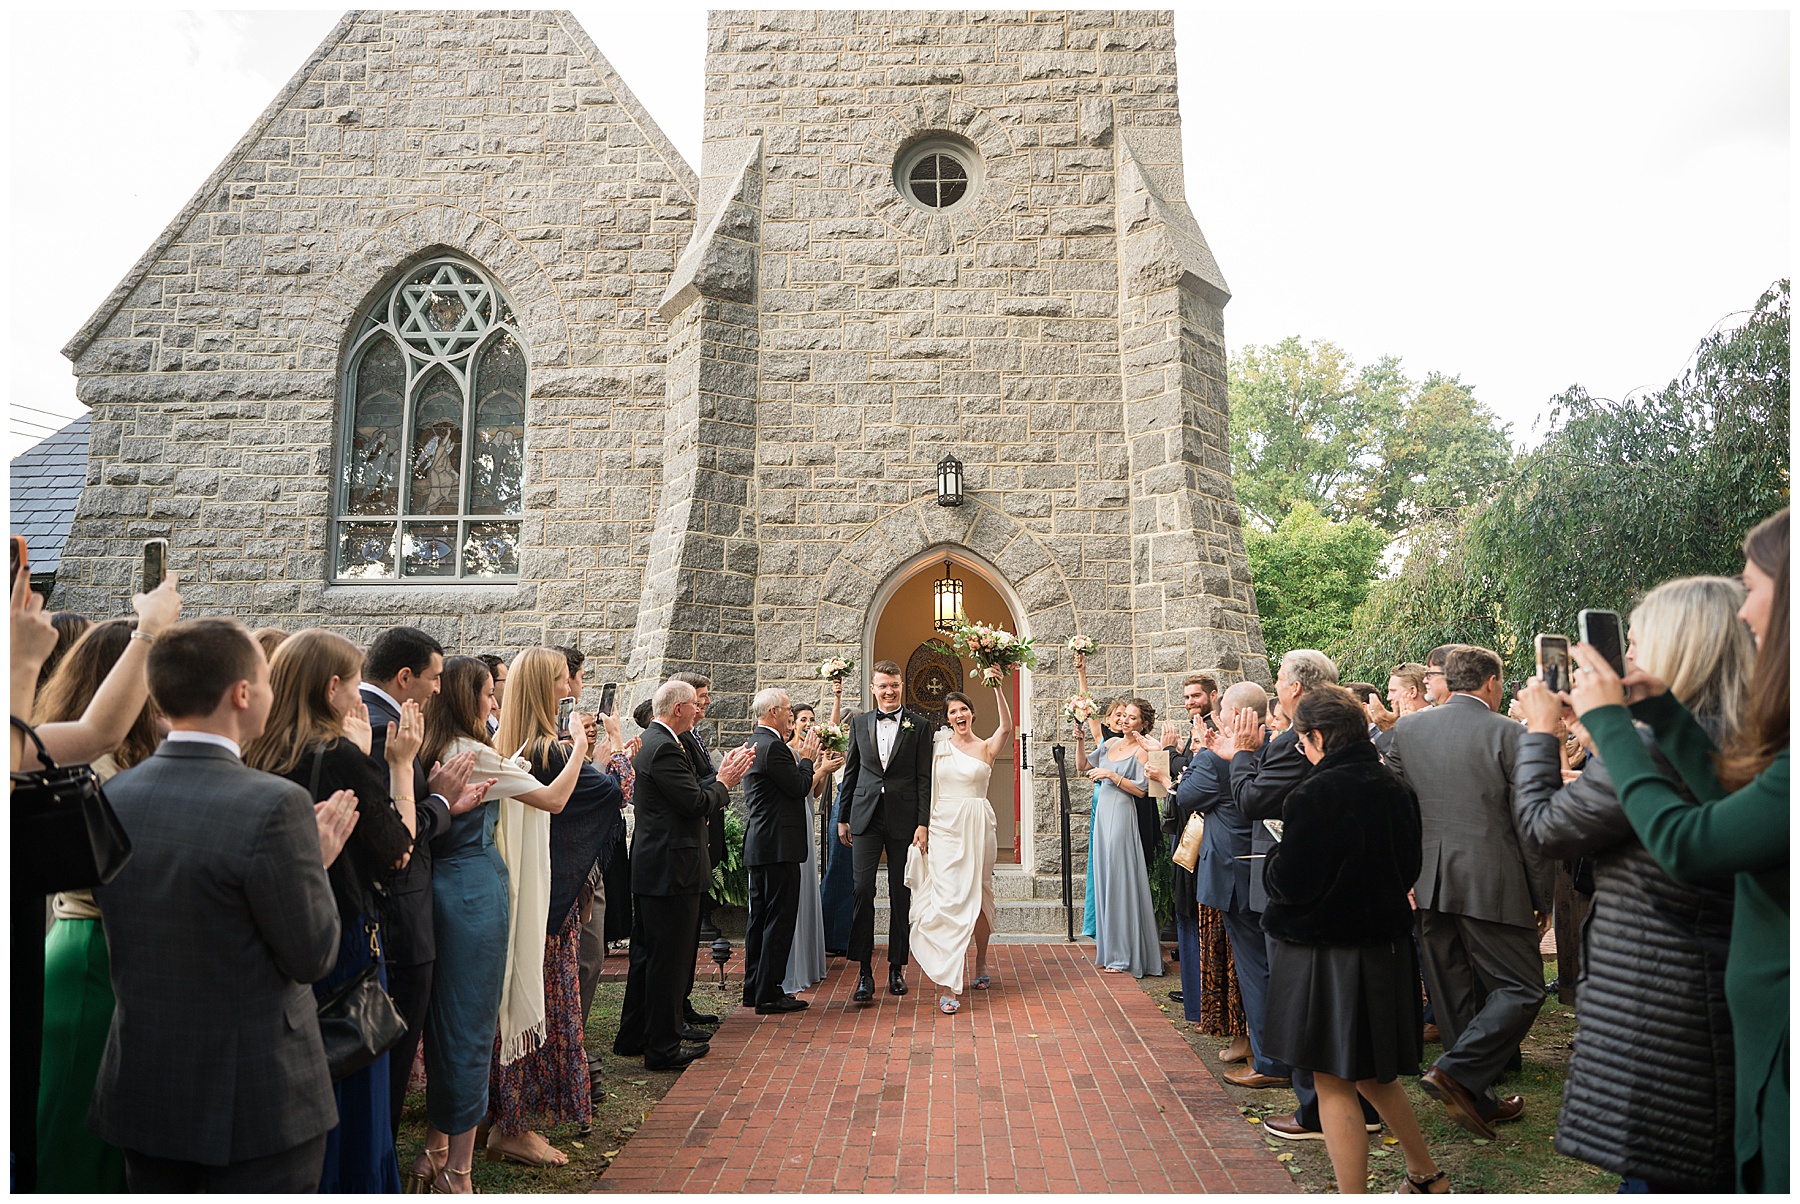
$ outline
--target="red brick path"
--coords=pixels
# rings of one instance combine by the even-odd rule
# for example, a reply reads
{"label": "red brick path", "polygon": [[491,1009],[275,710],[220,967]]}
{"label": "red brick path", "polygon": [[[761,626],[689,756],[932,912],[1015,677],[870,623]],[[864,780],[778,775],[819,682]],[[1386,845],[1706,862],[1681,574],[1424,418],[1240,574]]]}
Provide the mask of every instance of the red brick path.
{"label": "red brick path", "polygon": [[1128,976],[1099,973],[1079,945],[993,946],[994,991],[967,993],[961,1013],[943,1017],[915,966],[908,974],[911,994],[889,997],[879,950],[877,1003],[859,1008],[849,1002],[856,969],[839,958],[803,1013],[764,1018],[742,1008],[725,1017],[708,1057],[689,1066],[598,1183],[600,1191],[763,1192],[810,1191],[901,1192],[1294,1192],[1291,1178],[1162,1013]]}

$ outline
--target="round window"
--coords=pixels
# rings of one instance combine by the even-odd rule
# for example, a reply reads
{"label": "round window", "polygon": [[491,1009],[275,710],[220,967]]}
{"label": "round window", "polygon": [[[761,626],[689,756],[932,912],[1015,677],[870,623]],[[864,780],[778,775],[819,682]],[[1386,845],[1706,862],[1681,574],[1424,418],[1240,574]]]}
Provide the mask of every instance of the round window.
{"label": "round window", "polygon": [[930,211],[944,211],[956,208],[978,192],[980,160],[973,150],[960,142],[944,138],[934,138],[916,144],[902,153],[896,164],[895,183],[902,195],[917,207]]}

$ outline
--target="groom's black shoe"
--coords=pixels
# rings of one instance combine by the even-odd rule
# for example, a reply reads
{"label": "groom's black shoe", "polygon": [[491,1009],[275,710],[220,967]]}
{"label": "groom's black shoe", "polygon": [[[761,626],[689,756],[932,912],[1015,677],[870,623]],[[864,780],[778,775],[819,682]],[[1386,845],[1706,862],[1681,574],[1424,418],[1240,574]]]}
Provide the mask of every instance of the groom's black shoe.
{"label": "groom's black shoe", "polygon": [[888,983],[889,994],[896,996],[901,996],[906,994],[908,990],[901,968],[897,967],[891,967]]}
{"label": "groom's black shoe", "polygon": [[680,1036],[681,1040],[692,1043],[703,1044],[707,1043],[713,1034],[692,1025],[685,1025],[682,1030]]}
{"label": "groom's black shoe", "polygon": [[700,1013],[689,1006],[684,1011],[684,1023],[691,1025],[717,1026],[720,1022],[720,1016],[713,1014]]}
{"label": "groom's black shoe", "polygon": [[865,964],[862,968],[859,979],[858,985],[853,995],[853,1001],[859,1003],[868,1003],[873,1001],[875,990],[875,984],[870,967]]}

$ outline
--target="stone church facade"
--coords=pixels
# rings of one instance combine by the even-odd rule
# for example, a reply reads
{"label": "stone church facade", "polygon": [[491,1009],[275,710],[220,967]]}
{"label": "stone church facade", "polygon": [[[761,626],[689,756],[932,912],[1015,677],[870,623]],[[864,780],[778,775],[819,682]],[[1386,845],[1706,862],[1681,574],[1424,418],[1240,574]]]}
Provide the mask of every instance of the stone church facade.
{"label": "stone church facade", "polygon": [[[1035,747],[1054,741],[1074,678],[1064,640],[1080,632],[1103,646],[1090,668],[1095,692],[1173,699],[1190,671],[1269,680],[1229,472],[1222,310],[1230,294],[1185,199],[1170,12],[779,11],[709,14],[703,163],[688,166],[569,13],[357,12],[347,15],[66,349],[92,417],[89,474],[58,577],[58,606],[111,614],[134,586],[143,538],[166,535],[192,613],[232,613],[289,629],[321,623],[360,639],[398,621],[424,626],[457,651],[575,642],[590,656],[589,681],[618,680],[632,701],[677,668],[712,673],[721,738],[742,739],[750,694],[768,684],[817,697],[808,665],[844,653],[865,666],[885,645],[883,610],[907,580],[944,566],[991,586],[1004,621],[1036,638],[1043,655],[1017,699]],[[1054,768],[1034,751],[1017,768],[1020,866],[1048,873],[1060,867]],[[936,465],[948,453],[965,463],[965,504],[938,505]]]}

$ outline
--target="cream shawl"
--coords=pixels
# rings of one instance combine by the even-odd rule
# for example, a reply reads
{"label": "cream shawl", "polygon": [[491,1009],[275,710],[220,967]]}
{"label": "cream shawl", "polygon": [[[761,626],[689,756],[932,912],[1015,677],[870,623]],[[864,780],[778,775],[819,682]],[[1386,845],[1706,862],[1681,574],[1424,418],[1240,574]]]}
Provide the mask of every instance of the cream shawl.
{"label": "cream shawl", "polygon": [[470,741],[459,741],[452,752],[475,748],[479,756],[472,776],[499,778],[487,798],[500,804],[494,843],[507,869],[510,910],[505,974],[499,1014],[500,1062],[507,1065],[539,1048],[546,1035],[546,1009],[544,985],[544,959],[551,876],[549,851],[550,815],[509,795],[538,789],[543,785],[530,772],[529,763],[519,758],[502,758],[489,747]]}

